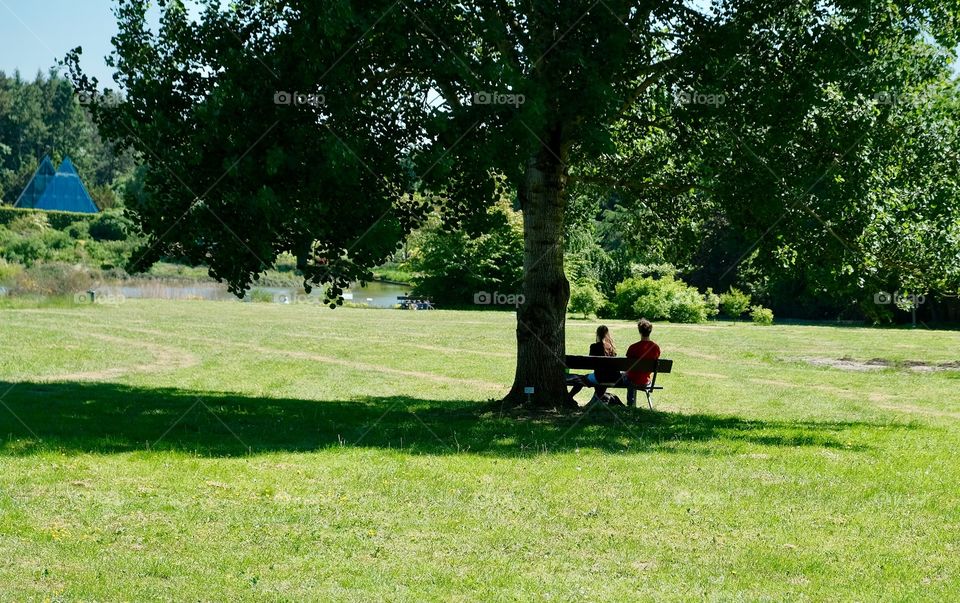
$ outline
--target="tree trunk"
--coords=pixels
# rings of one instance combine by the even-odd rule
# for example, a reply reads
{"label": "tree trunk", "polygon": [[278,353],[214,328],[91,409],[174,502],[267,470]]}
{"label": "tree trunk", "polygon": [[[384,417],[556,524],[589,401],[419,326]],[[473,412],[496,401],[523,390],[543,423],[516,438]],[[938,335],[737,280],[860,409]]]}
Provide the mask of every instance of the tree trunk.
{"label": "tree trunk", "polygon": [[[569,293],[569,285],[563,270],[564,245],[563,238],[566,197],[566,154],[558,127],[529,163],[520,195],[524,227],[524,258],[523,303],[519,305],[517,313],[517,363],[514,383],[505,401],[515,404],[527,404],[540,408],[571,406],[565,383],[565,316]],[[533,394],[524,390],[533,387]]]}

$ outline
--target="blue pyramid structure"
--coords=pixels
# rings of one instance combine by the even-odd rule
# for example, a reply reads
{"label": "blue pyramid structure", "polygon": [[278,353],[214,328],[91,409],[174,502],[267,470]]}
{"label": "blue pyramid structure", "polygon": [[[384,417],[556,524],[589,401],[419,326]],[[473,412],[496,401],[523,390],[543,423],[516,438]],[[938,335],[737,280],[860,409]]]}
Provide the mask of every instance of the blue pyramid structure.
{"label": "blue pyramid structure", "polygon": [[49,183],[54,178],[56,171],[49,156],[44,156],[39,167],[23,191],[14,204],[15,207],[22,207],[31,208],[35,207]]}
{"label": "blue pyramid structure", "polygon": [[56,211],[64,211],[84,213],[96,213],[100,211],[89,195],[69,157],[65,158],[54,174],[49,157],[45,157],[39,168],[15,204],[15,207],[20,207]]}

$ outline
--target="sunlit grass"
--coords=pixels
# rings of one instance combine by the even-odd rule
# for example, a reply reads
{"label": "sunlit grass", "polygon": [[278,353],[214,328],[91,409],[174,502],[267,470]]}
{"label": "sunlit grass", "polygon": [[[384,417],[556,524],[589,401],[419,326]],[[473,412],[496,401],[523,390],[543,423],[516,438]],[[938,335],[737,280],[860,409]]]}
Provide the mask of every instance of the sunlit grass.
{"label": "sunlit grass", "polygon": [[[901,368],[843,370],[811,361],[960,361],[960,333],[819,326],[657,325],[654,336],[675,365],[653,412],[603,408],[568,416],[503,416],[494,402],[512,382],[514,323],[510,313],[329,310],[313,305],[143,301],[111,306],[6,307],[0,313],[0,591],[3,599],[126,600],[522,600],[737,599],[794,600],[957,599],[960,595],[960,498],[958,371],[923,372]],[[568,350],[584,353],[597,323],[569,321]],[[621,350],[636,336],[632,323],[610,324]]]}

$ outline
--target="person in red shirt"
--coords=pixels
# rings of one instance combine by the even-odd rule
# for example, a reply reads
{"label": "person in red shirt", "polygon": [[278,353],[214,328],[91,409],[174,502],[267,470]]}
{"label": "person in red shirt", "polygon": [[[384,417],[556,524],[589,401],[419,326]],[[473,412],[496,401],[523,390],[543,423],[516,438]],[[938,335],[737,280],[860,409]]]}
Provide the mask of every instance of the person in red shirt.
{"label": "person in red shirt", "polygon": [[[661,352],[660,347],[649,338],[654,327],[649,320],[642,318],[638,323],[638,329],[641,336],[641,340],[631,345],[626,352],[627,358],[648,359],[659,359]],[[651,372],[627,371],[626,375],[629,381],[636,387],[643,388],[650,384]],[[631,387],[628,391],[628,403],[631,407],[636,405],[636,390]]]}

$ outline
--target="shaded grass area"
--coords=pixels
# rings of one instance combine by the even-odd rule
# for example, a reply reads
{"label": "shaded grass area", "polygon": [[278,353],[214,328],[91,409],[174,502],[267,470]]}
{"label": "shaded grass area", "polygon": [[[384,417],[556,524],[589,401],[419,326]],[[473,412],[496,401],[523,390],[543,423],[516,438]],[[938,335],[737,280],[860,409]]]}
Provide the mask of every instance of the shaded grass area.
{"label": "shaded grass area", "polygon": [[[228,457],[271,452],[308,452],[341,447],[381,448],[417,454],[470,454],[514,456],[588,449],[610,452],[673,451],[717,453],[717,447],[747,443],[775,447],[807,446],[853,450],[865,447],[849,441],[858,431],[891,426],[859,422],[747,420],[732,416],[691,414],[612,407],[594,407],[570,414],[506,415],[496,402],[480,403],[461,400],[428,400],[405,397],[371,397],[351,401],[266,398],[162,388],[145,388],[106,383],[0,383],[7,412],[0,415],[1,455],[27,455],[45,452],[110,454],[141,450],[186,452],[211,457]],[[909,429],[906,423],[895,427]]]}

